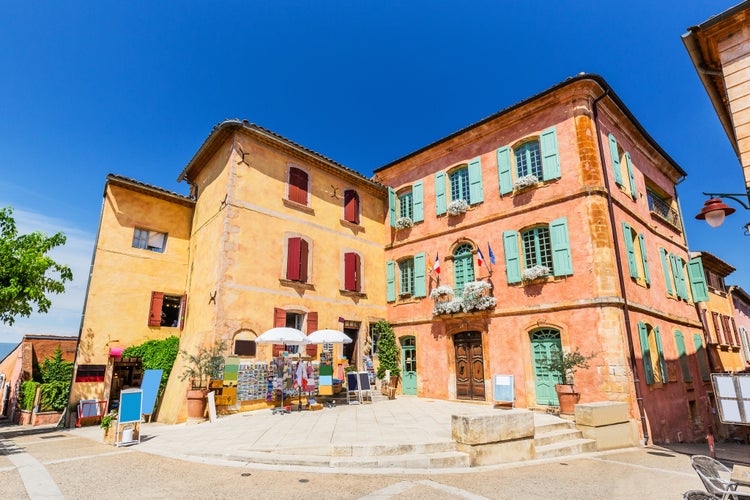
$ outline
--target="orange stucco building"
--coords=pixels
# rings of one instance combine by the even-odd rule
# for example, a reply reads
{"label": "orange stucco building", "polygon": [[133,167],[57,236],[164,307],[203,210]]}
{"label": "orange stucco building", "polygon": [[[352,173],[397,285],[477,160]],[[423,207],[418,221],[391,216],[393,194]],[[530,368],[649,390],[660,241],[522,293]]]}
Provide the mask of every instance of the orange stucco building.
{"label": "orange stucco building", "polygon": [[[495,375],[512,375],[516,407],[556,408],[555,379],[541,361],[556,349],[594,354],[590,367],[574,374],[583,401],[623,401],[629,404],[633,427],[655,442],[696,439],[705,435],[710,404],[701,371],[706,345],[695,306],[708,296],[700,261],[689,259],[675,187],[686,174],[652,139],[601,77],[581,74],[376,170],[373,180],[254,124],[232,120],[217,125],[178,177],[190,185],[190,196],[183,196],[119,176],[108,176],[80,342],[72,400],[112,398],[133,368],[117,357],[123,347],[178,334],[181,348],[190,352],[219,340],[227,341],[233,353],[252,358],[268,358],[272,351],[251,341],[272,326],[295,326],[307,332],[320,328],[342,329],[356,340],[342,355],[359,366],[372,341],[369,326],[381,318],[392,322],[401,345],[402,393],[436,398],[493,402]],[[182,358],[178,357],[157,416],[164,423],[186,419]]]}
{"label": "orange stucco building", "polygon": [[404,360],[403,391],[427,397],[492,401],[494,376],[513,375],[516,406],[534,408],[557,406],[556,376],[544,367],[543,359],[555,349],[596,354],[589,369],[574,374],[582,401],[628,401],[633,419],[642,421],[644,433],[657,442],[694,439],[705,434],[705,419],[710,413],[705,385],[694,360],[705,357],[705,342],[693,304],[707,298],[699,261],[689,259],[675,187],[686,173],[658,146],[601,78],[582,74],[376,170],[376,179],[390,187],[390,224],[386,220],[388,315],[402,344]]}

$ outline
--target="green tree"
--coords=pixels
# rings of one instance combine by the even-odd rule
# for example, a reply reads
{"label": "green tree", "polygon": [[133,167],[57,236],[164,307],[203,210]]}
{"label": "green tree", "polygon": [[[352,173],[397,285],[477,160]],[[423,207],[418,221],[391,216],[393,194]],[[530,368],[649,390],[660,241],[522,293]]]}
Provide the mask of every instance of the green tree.
{"label": "green tree", "polygon": [[47,255],[52,249],[65,244],[66,238],[64,234],[59,232],[52,236],[37,232],[19,235],[12,214],[12,208],[8,207],[0,209],[0,322],[12,326],[16,316],[31,316],[35,304],[38,313],[47,313],[52,303],[47,295],[53,293],[58,294],[64,292],[64,283],[72,279],[72,273],[69,267],[57,263]]}
{"label": "green tree", "polygon": [[390,370],[390,376],[399,377],[401,372],[400,365],[400,349],[393,330],[390,324],[386,321],[378,321],[373,327],[374,333],[379,335],[379,339],[377,345],[377,351],[379,363],[377,371],[377,376],[380,380],[385,377],[385,371]]}
{"label": "green tree", "polygon": [[72,379],[74,363],[63,359],[62,353],[59,344],[54,353],[51,357],[46,358],[38,365],[42,383],[61,382],[69,383]]}

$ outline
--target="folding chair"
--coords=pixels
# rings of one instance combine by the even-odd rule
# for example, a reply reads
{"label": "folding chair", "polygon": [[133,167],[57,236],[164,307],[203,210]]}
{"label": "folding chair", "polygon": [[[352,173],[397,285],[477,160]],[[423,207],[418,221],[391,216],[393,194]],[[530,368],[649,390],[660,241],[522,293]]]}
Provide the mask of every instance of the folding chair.
{"label": "folding chair", "polygon": [[750,492],[737,491],[738,483],[731,481],[728,477],[732,471],[720,462],[710,457],[701,455],[696,455],[691,457],[691,464],[694,469],[703,483],[706,489],[714,498],[724,500],[750,499]]}

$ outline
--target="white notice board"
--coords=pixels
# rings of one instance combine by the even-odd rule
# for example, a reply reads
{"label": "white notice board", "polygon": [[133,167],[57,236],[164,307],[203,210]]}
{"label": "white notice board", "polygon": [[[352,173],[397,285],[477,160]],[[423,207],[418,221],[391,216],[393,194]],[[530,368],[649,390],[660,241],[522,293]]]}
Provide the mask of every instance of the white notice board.
{"label": "white notice board", "polygon": [[493,375],[493,400],[496,402],[507,402],[514,403],[515,399],[514,380],[514,375]]}
{"label": "white notice board", "polygon": [[731,374],[715,373],[711,375],[714,392],[718,406],[720,419],[722,423],[738,424],[743,425],[750,425],[750,374]]}

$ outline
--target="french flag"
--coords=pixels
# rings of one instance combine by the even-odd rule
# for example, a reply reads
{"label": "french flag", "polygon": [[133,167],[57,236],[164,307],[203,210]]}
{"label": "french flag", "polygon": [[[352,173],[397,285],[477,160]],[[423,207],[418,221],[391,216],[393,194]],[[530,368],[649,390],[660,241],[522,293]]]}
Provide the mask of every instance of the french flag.
{"label": "french flag", "polygon": [[436,252],[436,256],[435,261],[433,266],[433,270],[437,273],[435,274],[440,274],[440,266],[439,257],[437,253]]}
{"label": "french flag", "polygon": [[477,262],[479,267],[481,267],[484,263],[484,258],[480,248],[478,246],[477,248]]}

